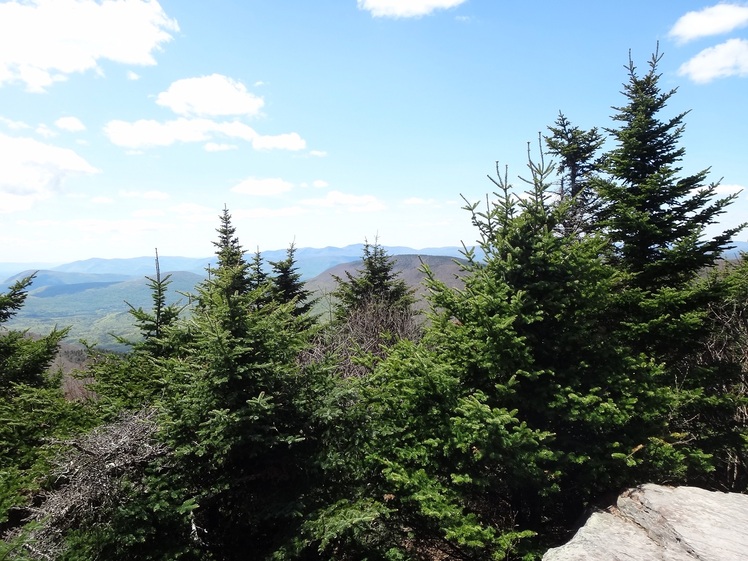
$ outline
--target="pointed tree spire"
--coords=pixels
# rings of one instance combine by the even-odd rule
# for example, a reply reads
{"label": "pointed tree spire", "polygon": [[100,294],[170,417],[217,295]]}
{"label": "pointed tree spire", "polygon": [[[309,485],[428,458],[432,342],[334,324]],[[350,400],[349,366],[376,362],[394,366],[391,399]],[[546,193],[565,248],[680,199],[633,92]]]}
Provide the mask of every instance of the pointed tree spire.
{"label": "pointed tree spire", "polygon": [[366,241],[363,248],[362,268],[354,274],[346,271],[346,280],[338,276],[332,276],[338,285],[332,295],[337,299],[336,316],[342,320],[350,311],[373,302],[399,309],[409,309],[414,302],[413,292],[406,283],[394,269],[394,261],[387,253],[386,249],[375,238],[373,245]]}
{"label": "pointed tree spire", "polygon": [[304,287],[306,283],[301,279],[301,274],[298,270],[295,254],[296,250],[295,244],[292,242],[287,250],[285,259],[273,262],[270,262],[274,274],[272,278],[274,298],[281,303],[295,303],[294,315],[299,316],[309,313],[314,305],[315,300],[310,298],[312,293]]}
{"label": "pointed tree spire", "polygon": [[706,184],[707,169],[682,177],[680,163],[686,150],[678,145],[684,129],[684,118],[687,112],[681,112],[672,117],[663,117],[662,113],[676,90],[661,90],[657,68],[662,56],[656,51],[649,62],[649,70],[641,77],[629,56],[628,68],[629,80],[624,85],[625,105],[613,109],[617,112],[612,118],[621,125],[606,130],[618,145],[607,154],[605,170],[610,176],[610,181],[599,182],[598,189],[606,203],[600,216],[616,248],[615,254],[623,268],[636,276],[634,281],[638,286],[652,288],[681,283],[692,279],[705,267],[712,265],[729,246],[730,240],[742,227],[732,228],[711,239],[704,239],[705,228],[715,222],[736,196],[715,200],[717,183]]}
{"label": "pointed tree spire", "polygon": [[249,266],[244,257],[244,251],[235,234],[236,230],[232,223],[229,209],[225,206],[220,217],[220,227],[216,229],[218,240],[211,243],[217,248],[215,253],[218,259],[218,265],[216,270],[212,272],[220,279],[227,294],[245,294],[251,289],[248,272]]}
{"label": "pointed tree spire", "polygon": [[592,226],[592,216],[598,204],[598,196],[594,188],[594,179],[599,173],[600,158],[597,154],[604,142],[604,138],[597,128],[583,130],[571,123],[562,112],[553,125],[548,127],[551,134],[544,137],[548,153],[558,158],[556,170],[559,175],[559,199],[569,204],[563,224],[565,233],[588,231]]}

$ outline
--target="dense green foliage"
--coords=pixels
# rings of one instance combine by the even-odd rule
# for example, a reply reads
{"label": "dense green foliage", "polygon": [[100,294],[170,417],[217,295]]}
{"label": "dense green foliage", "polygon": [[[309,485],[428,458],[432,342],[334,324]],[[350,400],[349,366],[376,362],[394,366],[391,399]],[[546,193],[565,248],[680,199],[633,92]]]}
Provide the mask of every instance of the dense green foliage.
{"label": "dense green foliage", "polygon": [[56,354],[60,340],[66,335],[66,329],[56,330],[44,337],[32,338],[23,332],[2,330],[2,325],[21,309],[26,296],[26,290],[34,279],[30,276],[15,283],[7,292],[0,295],[0,532],[10,520],[11,525],[20,522],[15,518],[26,516],[25,507],[31,493],[38,488],[49,467],[48,460],[57,452],[54,442],[90,425],[93,420],[78,403],[72,403],[64,399],[59,376],[47,371]]}
{"label": "dense green foliage", "polygon": [[[505,174],[492,178],[496,191],[486,205],[466,204],[478,237],[477,248],[466,250],[460,289],[446,285],[425,268],[430,312],[421,318],[413,311],[414,297],[381,245],[365,243],[360,270],[338,278],[329,322],[309,315],[312,301],[297,271],[293,243],[284,259],[265,266],[259,249],[248,262],[226,208],[221,215],[215,243],[218,264],[181,307],[166,304],[170,277],[149,277],[153,309],[129,308],[142,339],[125,355],[99,354],[88,371],[96,397],[84,408],[61,399],[45,369],[64,330],[36,342],[11,332],[0,339],[0,390],[3,394],[0,463],[5,491],[0,492],[1,556],[42,559],[44,551],[65,561],[114,560],[441,560],[538,559],[546,548],[564,540],[584,510],[624,488],[649,481],[745,492],[748,488],[748,327],[748,266],[744,258],[735,265],[715,267],[737,228],[709,239],[704,233],[732,200],[719,198],[703,172],[681,178],[683,115],[662,117],[672,93],[659,90],[656,53],[643,77],[629,64],[624,106],[615,109],[616,128],[606,129],[612,147],[597,129],[580,130],[561,114],[545,139],[547,152],[529,159],[525,193],[518,193]],[[104,423],[66,448],[52,469],[44,438],[68,436],[95,417]],[[9,318],[22,304],[27,280],[0,298],[0,321]],[[34,500],[39,507],[26,526],[16,513]],[[25,419],[32,410],[42,427]],[[67,504],[64,518],[53,506]]]}
{"label": "dense green foliage", "polygon": [[377,241],[372,245],[368,241],[364,244],[362,262],[363,268],[355,273],[346,271],[346,278],[336,277],[337,287],[333,294],[335,301],[335,315],[338,320],[342,319],[359,309],[373,303],[379,304],[391,309],[408,309],[414,302],[412,291],[394,270],[392,261],[385,250]]}
{"label": "dense green foliage", "polygon": [[305,288],[305,284],[297,267],[295,255],[296,247],[292,243],[287,250],[285,259],[270,262],[273,273],[271,277],[274,299],[281,303],[292,303],[294,307],[294,315],[299,316],[310,314],[316,301],[311,297],[312,293]]}

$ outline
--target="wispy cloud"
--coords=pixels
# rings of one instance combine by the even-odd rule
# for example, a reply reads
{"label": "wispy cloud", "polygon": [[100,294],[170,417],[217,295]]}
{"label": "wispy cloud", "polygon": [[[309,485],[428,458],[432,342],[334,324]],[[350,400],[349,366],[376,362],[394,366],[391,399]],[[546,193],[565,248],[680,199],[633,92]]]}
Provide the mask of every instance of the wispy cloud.
{"label": "wispy cloud", "polygon": [[194,203],[184,202],[169,208],[169,212],[179,216],[179,220],[182,224],[186,221],[191,222],[214,222],[218,219],[219,214],[215,208],[205,206]]}
{"label": "wispy cloud", "polygon": [[150,208],[145,208],[143,209],[139,209],[131,213],[132,218],[148,218],[161,217],[167,215],[163,210]]}
{"label": "wispy cloud", "polygon": [[0,152],[4,157],[4,163],[0,168],[0,212],[9,212],[27,210],[37,202],[50,197],[60,190],[65,179],[73,175],[93,174],[99,171],[72,150],[51,145],[29,138],[15,138],[0,133]]}
{"label": "wispy cloud", "polygon": [[170,198],[169,194],[165,192],[156,190],[142,191],[126,191],[124,190],[119,192],[119,196],[126,198],[134,198],[150,200],[165,200]]}
{"label": "wispy cloud", "polygon": [[167,146],[180,142],[209,142],[217,137],[240,139],[251,143],[254,149],[259,150],[277,149],[294,151],[305,149],[306,143],[297,132],[274,135],[261,135],[251,127],[239,121],[218,121],[201,118],[189,119],[180,117],[179,119],[163,122],[145,119],[132,122],[118,120],[110,121],[105,127],[104,132],[113,144],[120,146],[135,149],[160,146]]}
{"label": "wispy cloud", "polygon": [[722,3],[697,11],[691,11],[679,18],[670,31],[669,36],[679,42],[683,43],[704,37],[728,33],[734,30],[748,25],[748,6],[741,4]]}
{"label": "wispy cloud", "polygon": [[104,204],[110,204],[114,203],[114,199],[110,197],[100,196],[95,196],[97,197],[92,197],[90,200],[91,203],[99,205]]}
{"label": "wispy cloud", "polygon": [[287,206],[289,207],[271,208],[266,208],[262,207],[256,208],[232,210],[232,215],[238,219],[259,219],[296,217],[307,213],[307,210],[299,206]]}
{"label": "wispy cloud", "polygon": [[205,144],[204,149],[208,152],[218,152],[234,150],[238,149],[238,146],[231,144],[221,143],[209,142]]}
{"label": "wispy cloud", "polygon": [[51,138],[58,135],[58,133],[50,128],[47,124],[39,124],[35,130],[36,133],[44,138]]}
{"label": "wispy cloud", "polygon": [[6,118],[7,117],[0,116],[0,123],[4,125],[11,130],[21,130],[30,128],[30,125],[24,122],[10,119]]}
{"label": "wispy cloud", "polygon": [[462,4],[467,0],[357,0],[359,9],[370,12],[373,17],[388,17],[397,18],[418,17],[427,15],[437,10],[441,10],[455,7]]}
{"label": "wispy cloud", "polygon": [[689,78],[693,81],[699,83],[707,83],[716,79],[732,76],[748,76],[748,40],[742,39],[731,39],[723,43],[703,50],[695,56],[680,66],[678,73]]}
{"label": "wispy cloud", "polygon": [[274,135],[259,135],[251,140],[254,149],[258,150],[272,150],[277,149],[295,151],[306,149],[306,143],[297,132]]}
{"label": "wispy cloud", "polygon": [[425,206],[432,207],[438,205],[438,202],[432,198],[426,199],[419,197],[411,197],[404,200],[403,204],[411,206]]}
{"label": "wispy cloud", "polygon": [[250,177],[231,188],[232,192],[249,195],[258,196],[274,196],[293,190],[293,184],[280,178],[262,178]]}
{"label": "wispy cloud", "polygon": [[387,207],[385,204],[373,195],[355,195],[333,190],[327,193],[324,197],[305,199],[299,203],[309,207],[332,208],[343,210],[347,212],[373,212],[383,210]]}
{"label": "wispy cloud", "polygon": [[69,75],[94,69],[100,72],[99,62],[106,60],[129,65],[155,65],[154,51],[173,38],[171,34],[179,29],[176,20],[168,17],[156,0],[127,0],[100,2],[92,0],[29,0],[0,3],[0,83],[22,83],[31,92],[43,92],[55,82],[65,80]]}

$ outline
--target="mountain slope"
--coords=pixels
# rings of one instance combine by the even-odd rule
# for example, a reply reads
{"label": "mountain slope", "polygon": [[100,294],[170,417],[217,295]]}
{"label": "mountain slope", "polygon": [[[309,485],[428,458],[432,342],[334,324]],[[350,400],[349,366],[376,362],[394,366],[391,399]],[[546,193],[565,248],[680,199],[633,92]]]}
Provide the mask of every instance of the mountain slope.
{"label": "mountain slope", "polygon": [[[117,280],[117,274],[78,273],[55,271],[41,271],[31,287],[25,304],[16,317],[5,325],[12,329],[24,329],[38,333],[46,333],[55,326],[61,327],[72,326],[69,339],[73,341],[81,339],[112,349],[125,350],[126,346],[119,344],[114,335],[134,340],[138,335],[128,311],[127,301],[135,307],[150,309],[152,305],[151,295],[145,277],[128,277],[124,280]],[[419,298],[425,293],[421,284],[425,276],[419,269],[423,263],[428,264],[439,278],[451,285],[455,285],[459,268],[453,257],[439,256],[395,255],[395,269],[410,286],[416,288]],[[323,299],[336,287],[333,275],[344,276],[347,269],[353,273],[361,266],[360,260],[352,263],[337,265],[307,282],[307,288]],[[185,303],[187,299],[182,293],[189,293],[205,277],[191,272],[174,272],[167,296],[167,301]]]}

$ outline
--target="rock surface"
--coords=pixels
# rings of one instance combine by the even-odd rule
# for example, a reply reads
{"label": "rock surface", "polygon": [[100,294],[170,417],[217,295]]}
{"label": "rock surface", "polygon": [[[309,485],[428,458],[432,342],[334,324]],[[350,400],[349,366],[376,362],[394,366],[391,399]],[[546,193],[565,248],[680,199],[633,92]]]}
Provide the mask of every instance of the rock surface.
{"label": "rock surface", "polygon": [[542,561],[748,561],[748,495],[707,491],[692,487],[670,487],[648,484],[627,491],[618,498],[616,505],[604,511],[593,513],[584,525],[566,545],[547,551]]}

